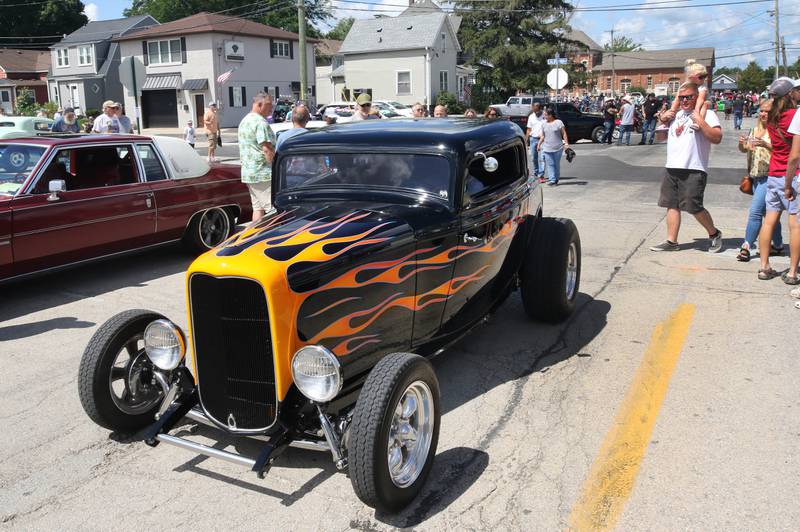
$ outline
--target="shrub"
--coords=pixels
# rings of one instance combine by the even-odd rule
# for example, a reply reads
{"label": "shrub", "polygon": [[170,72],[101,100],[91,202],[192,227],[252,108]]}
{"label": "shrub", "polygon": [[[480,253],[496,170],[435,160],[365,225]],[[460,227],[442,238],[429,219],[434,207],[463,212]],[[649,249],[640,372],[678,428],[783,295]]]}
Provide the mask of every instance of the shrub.
{"label": "shrub", "polygon": [[463,114],[465,107],[459,102],[454,94],[447,92],[440,92],[437,97],[436,105],[443,105],[447,108],[448,114]]}
{"label": "shrub", "polygon": [[42,104],[42,109],[47,113],[48,118],[52,118],[59,107],[57,103],[52,101],[49,101],[43,105]]}
{"label": "shrub", "polygon": [[38,110],[38,105],[36,104],[33,92],[29,89],[24,88],[19,90],[16,101],[16,113],[21,116],[35,116]]}

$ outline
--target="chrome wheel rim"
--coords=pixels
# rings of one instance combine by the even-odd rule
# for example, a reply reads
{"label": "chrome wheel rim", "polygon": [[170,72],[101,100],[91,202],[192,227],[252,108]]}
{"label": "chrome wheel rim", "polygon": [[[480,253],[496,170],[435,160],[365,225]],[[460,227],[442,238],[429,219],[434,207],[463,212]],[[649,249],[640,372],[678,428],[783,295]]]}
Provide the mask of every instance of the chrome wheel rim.
{"label": "chrome wheel rim", "polygon": [[212,209],[203,214],[199,226],[200,237],[204,245],[210,249],[221,243],[228,235],[230,231],[230,221],[227,215],[220,209]]}
{"label": "chrome wheel rim", "polygon": [[139,333],[128,340],[118,352],[115,357],[109,373],[109,389],[112,400],[117,407],[126,414],[133,415],[141,414],[149,410],[160,401],[163,392],[153,376],[153,366],[146,354],[144,348],[143,334]]}
{"label": "chrome wheel rim", "polygon": [[394,485],[400,488],[408,487],[418,478],[425,466],[433,435],[434,415],[434,407],[433,396],[427,384],[422,381],[415,381],[406,388],[394,410],[389,432],[387,455],[387,463],[391,479]]}
{"label": "chrome wheel rim", "polygon": [[572,300],[575,294],[576,286],[577,285],[578,269],[577,261],[578,257],[576,245],[573,241],[570,245],[568,252],[566,270],[566,295],[568,300]]}

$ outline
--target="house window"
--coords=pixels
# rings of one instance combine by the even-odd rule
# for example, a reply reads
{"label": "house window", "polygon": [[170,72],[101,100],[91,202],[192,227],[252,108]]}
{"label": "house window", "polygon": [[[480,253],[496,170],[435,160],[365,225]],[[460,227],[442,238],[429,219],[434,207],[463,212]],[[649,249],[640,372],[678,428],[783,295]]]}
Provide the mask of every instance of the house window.
{"label": "house window", "polygon": [[442,92],[447,92],[448,90],[448,71],[440,71],[439,82],[440,80],[440,86],[439,91]]}
{"label": "house window", "polygon": [[622,79],[620,82],[620,88],[621,92],[625,93],[629,92],[630,88],[632,84],[630,79]]}
{"label": "house window", "polygon": [[396,95],[411,95],[411,71],[398,71],[396,74]]}
{"label": "house window", "polygon": [[152,41],[148,42],[148,59],[150,65],[167,64],[182,63],[182,58],[181,39],[172,39],[174,40]]}
{"label": "house window", "polygon": [[290,43],[287,41],[274,41],[272,44],[272,56],[277,57],[290,58]]}
{"label": "house window", "polygon": [[446,35],[445,33],[441,33],[441,50],[443,53],[446,52]]}
{"label": "house window", "polygon": [[57,67],[68,67],[69,65],[68,52],[68,48],[56,49],[57,61]]}
{"label": "house window", "polygon": [[78,64],[81,66],[87,66],[93,64],[92,51],[92,45],[87,45],[83,46],[78,46]]}
{"label": "house window", "polygon": [[648,75],[647,78],[647,85],[646,85],[648,89],[652,89],[653,87],[653,77],[650,75]]}
{"label": "house window", "polygon": [[244,105],[242,94],[242,87],[232,87],[233,101],[233,107],[243,107]]}
{"label": "house window", "polygon": [[668,82],[668,91],[671,93],[677,93],[679,89],[680,83],[680,79],[678,78],[670,78]]}

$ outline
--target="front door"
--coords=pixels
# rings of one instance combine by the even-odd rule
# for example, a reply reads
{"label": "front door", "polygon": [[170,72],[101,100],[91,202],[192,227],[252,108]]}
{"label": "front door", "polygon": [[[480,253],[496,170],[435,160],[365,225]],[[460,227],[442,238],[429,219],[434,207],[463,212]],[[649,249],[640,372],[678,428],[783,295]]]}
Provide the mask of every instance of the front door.
{"label": "front door", "polygon": [[203,127],[204,121],[203,123],[204,108],[205,110],[204,95],[202,94],[194,94],[195,114],[195,120],[194,124],[196,128]]}
{"label": "front door", "polygon": [[11,94],[11,89],[0,89],[0,106],[6,114],[11,115],[13,111],[13,108]]}
{"label": "front door", "polygon": [[70,101],[73,108],[77,108],[81,107],[81,104],[79,94],[78,86],[76,85],[69,86]]}
{"label": "front door", "polygon": [[[140,182],[132,146],[121,144],[60,150],[50,161],[31,190],[13,200],[14,233],[13,242],[15,275],[21,274],[144,246],[153,242],[155,230],[155,206],[152,193],[145,184]],[[60,179],[66,181],[66,192],[60,193],[56,201],[48,201],[48,182]]]}

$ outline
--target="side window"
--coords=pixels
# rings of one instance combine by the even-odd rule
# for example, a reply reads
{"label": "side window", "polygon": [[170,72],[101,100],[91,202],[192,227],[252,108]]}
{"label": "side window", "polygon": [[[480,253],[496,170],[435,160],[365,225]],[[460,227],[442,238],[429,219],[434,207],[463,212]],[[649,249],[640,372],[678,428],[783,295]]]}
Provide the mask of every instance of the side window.
{"label": "side window", "polygon": [[527,105],[531,105],[531,98],[522,98],[522,104]]}
{"label": "side window", "polygon": [[493,172],[489,172],[484,169],[484,158],[476,158],[468,166],[465,188],[464,203],[466,204],[471,198],[478,197],[485,192],[492,191],[512,183],[520,178],[523,167],[520,163],[520,156],[521,150],[516,146],[511,146],[499,151],[487,153],[488,157],[494,157],[498,162],[498,168]]}
{"label": "side window", "polygon": [[131,151],[129,146],[100,146],[96,147],[60,150],[46,168],[34,189],[33,193],[45,193],[48,189],[49,180],[64,180],[66,184],[66,190],[71,191],[136,183],[138,179]]}
{"label": "side window", "polygon": [[146,181],[150,182],[168,179],[167,175],[156,152],[151,145],[141,144],[137,146],[137,151],[143,167]]}
{"label": "side window", "polygon": [[520,99],[516,97],[511,97],[513,98],[509,98],[507,105],[513,105],[518,104],[520,103]]}
{"label": "side window", "polygon": [[49,131],[50,127],[49,123],[44,121],[36,121],[34,125],[34,129],[37,131],[41,132],[45,132]]}

